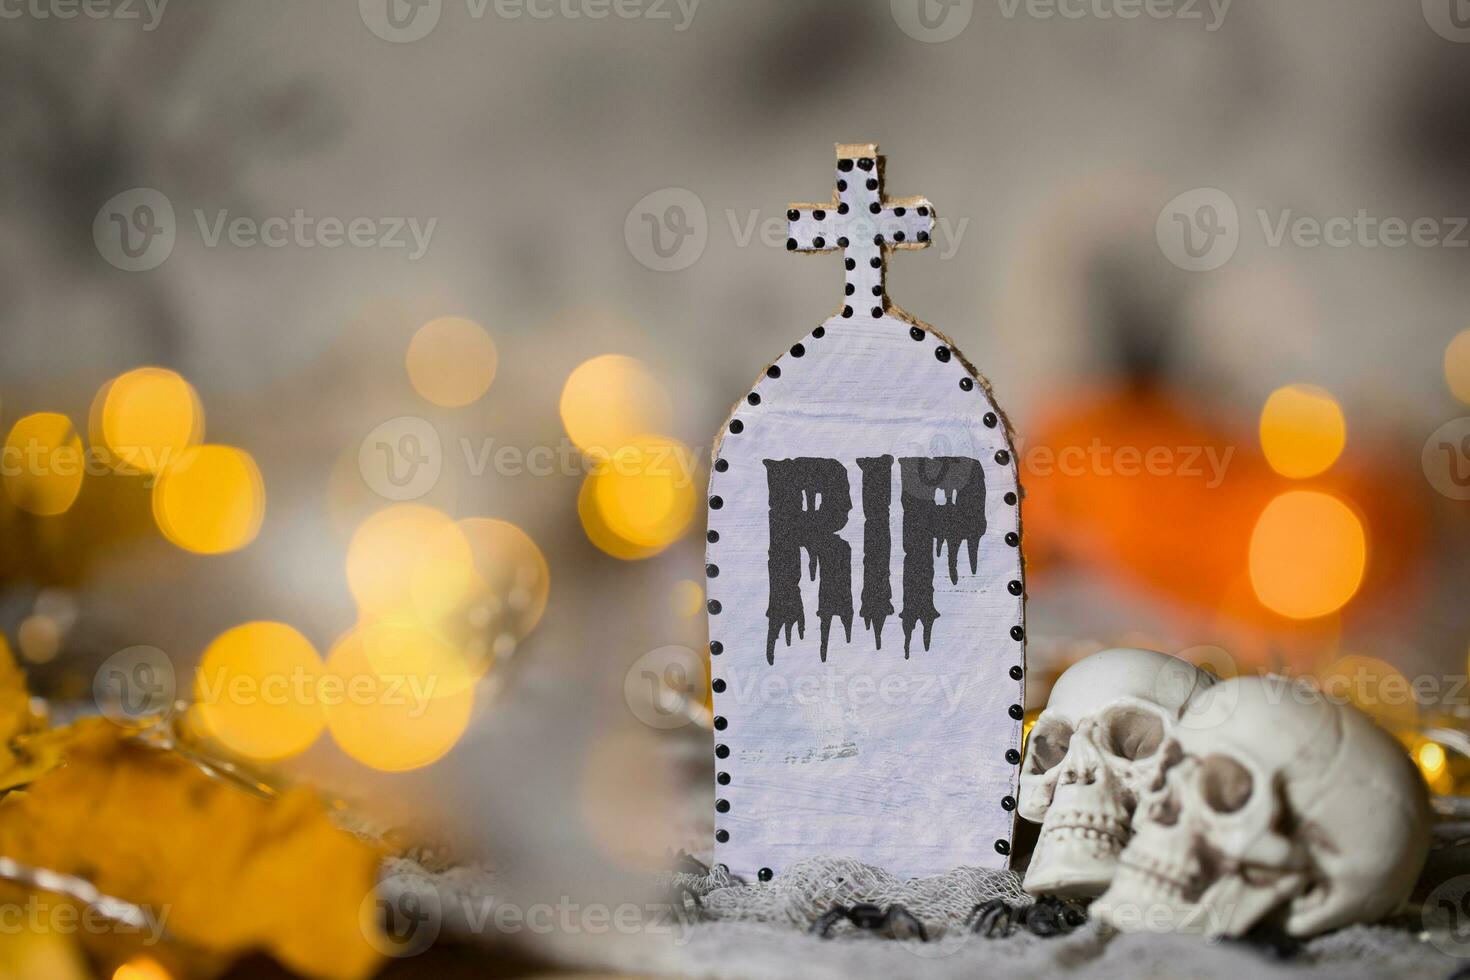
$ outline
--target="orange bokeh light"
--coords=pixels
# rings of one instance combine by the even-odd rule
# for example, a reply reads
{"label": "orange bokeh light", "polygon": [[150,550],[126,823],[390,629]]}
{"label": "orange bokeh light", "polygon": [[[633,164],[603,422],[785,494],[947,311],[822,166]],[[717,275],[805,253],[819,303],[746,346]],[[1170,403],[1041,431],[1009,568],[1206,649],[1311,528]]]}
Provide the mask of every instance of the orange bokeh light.
{"label": "orange bokeh light", "polygon": [[1249,564],[1251,583],[1259,600],[1268,608],[1292,619],[1313,619],[1338,611],[1356,594],[1364,576],[1367,560],[1367,541],[1363,524],[1353,510],[1336,497],[1315,490],[1281,493],[1264,508],[1251,536]]}

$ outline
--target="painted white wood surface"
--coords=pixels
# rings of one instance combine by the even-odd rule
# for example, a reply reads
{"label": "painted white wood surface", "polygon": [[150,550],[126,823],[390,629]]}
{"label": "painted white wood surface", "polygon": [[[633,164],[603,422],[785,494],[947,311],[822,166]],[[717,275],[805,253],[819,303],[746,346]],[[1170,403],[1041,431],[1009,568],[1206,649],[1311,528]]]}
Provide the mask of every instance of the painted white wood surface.
{"label": "painted white wood surface", "polygon": [[[836,314],[777,361],[778,378],[763,374],[754,388],[759,404],[742,400],[717,445],[708,526],[719,538],[707,546],[708,596],[720,611],[709,616],[716,723],[716,771],[729,779],[717,785],[716,860],[748,880],[816,855],[851,856],[903,876],[937,874],[958,866],[1005,867],[1014,813],[1001,804],[1016,791],[1022,726],[1010,707],[1023,704],[1024,632],[1023,599],[1007,586],[1022,581],[1017,467],[1000,410],[957,352],[942,361],[935,351],[953,346],[926,327],[915,340],[916,323],[884,299],[869,297],[848,315]],[[773,665],[767,662],[770,526],[766,459],[835,458],[846,468],[853,507],[839,535],[851,545],[852,628],[850,642],[840,620],[833,620],[826,662],[821,659],[817,588],[801,553],[805,637],[777,638]],[[858,458],[970,456],[984,469],[986,525],[973,574],[966,549],[960,548],[957,584],[950,580],[948,550],[934,559],[934,603],[939,612],[927,650],[916,625],[906,660],[902,625],[904,544],[900,465],[893,463],[888,513],[865,514]],[[884,623],[881,651],[861,616],[866,519],[888,520],[893,612]],[[882,287],[883,270],[858,258],[857,288]],[[819,232],[804,211],[793,223],[793,236],[804,249]],[[874,245],[868,252],[886,259],[887,249]]]}

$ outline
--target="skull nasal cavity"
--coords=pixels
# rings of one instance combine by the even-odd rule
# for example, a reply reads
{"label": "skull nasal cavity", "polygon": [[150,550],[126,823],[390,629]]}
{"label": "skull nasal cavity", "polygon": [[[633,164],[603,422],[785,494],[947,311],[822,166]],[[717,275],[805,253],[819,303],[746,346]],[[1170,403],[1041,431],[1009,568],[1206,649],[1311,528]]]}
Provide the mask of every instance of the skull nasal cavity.
{"label": "skull nasal cavity", "polygon": [[1157,715],[1141,709],[1123,708],[1111,713],[1104,722],[1105,746],[1113,755],[1132,761],[1152,756],[1162,743],[1165,734],[1163,722]]}
{"label": "skull nasal cavity", "polygon": [[1253,782],[1250,772],[1235,760],[1223,755],[1211,755],[1204,760],[1200,772],[1200,790],[1205,803],[1213,810],[1220,813],[1233,813],[1242,808],[1250,799]]}

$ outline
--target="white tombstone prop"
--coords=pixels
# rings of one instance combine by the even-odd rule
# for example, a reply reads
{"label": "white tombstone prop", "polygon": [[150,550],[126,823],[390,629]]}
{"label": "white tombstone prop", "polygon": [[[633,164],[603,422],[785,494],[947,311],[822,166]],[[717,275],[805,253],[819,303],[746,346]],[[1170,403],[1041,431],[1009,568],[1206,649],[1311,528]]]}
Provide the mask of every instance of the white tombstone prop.
{"label": "white tombstone prop", "polygon": [[837,192],[829,203],[791,207],[789,250],[841,252],[847,270],[842,308],[766,368],[740,401],[715,445],[709,497],[707,564],[716,764],[716,859],[738,876],[768,879],[803,858],[846,855],[906,877],[935,874],[960,866],[1004,867],[1010,855],[1022,732],[1025,634],[1019,486],[1007,424],[985,381],[944,336],[890,304],[885,291],[885,263],[892,251],[926,248],[935,218],[926,198],[885,199],[876,144],[838,145]]}

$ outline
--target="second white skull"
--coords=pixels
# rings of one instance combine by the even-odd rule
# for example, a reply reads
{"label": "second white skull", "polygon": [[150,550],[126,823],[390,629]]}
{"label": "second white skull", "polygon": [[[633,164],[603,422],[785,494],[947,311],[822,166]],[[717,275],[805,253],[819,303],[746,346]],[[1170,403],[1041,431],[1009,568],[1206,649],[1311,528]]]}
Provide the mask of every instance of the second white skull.
{"label": "second white skull", "polygon": [[1020,781],[1019,814],[1043,825],[1023,884],[1028,893],[1086,896],[1100,895],[1112,880],[1121,850],[1127,844],[1138,793],[1157,776],[1173,725],[1193,695],[1214,683],[1215,677],[1187,662],[1156,651],[1111,648],[1077,662],[1057,679],[1047,704],[1030,733]]}
{"label": "second white skull", "polygon": [[1143,796],[1134,820],[1134,837],[1122,856],[1113,884],[1092,910],[1101,920],[1122,931],[1169,931],[1239,936],[1266,922],[1292,936],[1308,937],[1353,922],[1371,922],[1389,913],[1409,896],[1426,858],[1431,816],[1425,785],[1401,745],[1353,706],[1334,703],[1308,685],[1270,676],[1239,678],[1219,684],[1193,701],[1175,729],[1173,761]]}

